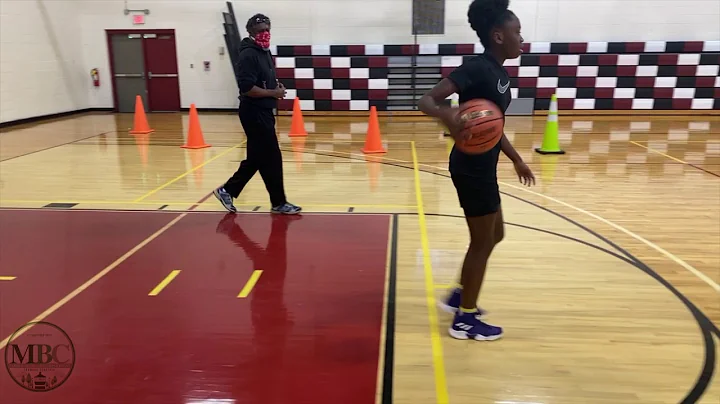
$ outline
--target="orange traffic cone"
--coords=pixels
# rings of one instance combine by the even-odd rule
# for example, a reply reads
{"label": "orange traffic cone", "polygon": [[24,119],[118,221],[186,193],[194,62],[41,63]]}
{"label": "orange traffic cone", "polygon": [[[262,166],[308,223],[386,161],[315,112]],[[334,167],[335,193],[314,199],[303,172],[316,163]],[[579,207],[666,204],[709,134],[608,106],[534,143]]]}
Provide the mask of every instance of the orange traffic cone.
{"label": "orange traffic cone", "polygon": [[308,136],[305,128],[304,121],[302,113],[300,106],[300,101],[297,96],[294,101],[292,119],[291,124],[291,128],[289,134],[290,137]]}
{"label": "orange traffic cone", "polygon": [[150,128],[146,115],[144,105],[141,96],[137,94],[136,99],[134,118],[134,127],[128,132],[131,134],[148,134],[154,132],[154,130]]}
{"label": "orange traffic cone", "polygon": [[386,150],[382,147],[380,130],[376,107],[372,106],[370,111],[370,115],[367,132],[365,145],[362,151],[367,154],[376,153],[386,153]]}
{"label": "orange traffic cone", "polygon": [[191,149],[198,149],[203,148],[210,147],[210,145],[205,143],[198,115],[195,104],[191,104],[189,119],[189,126],[187,139],[185,145],[181,146],[182,148]]}

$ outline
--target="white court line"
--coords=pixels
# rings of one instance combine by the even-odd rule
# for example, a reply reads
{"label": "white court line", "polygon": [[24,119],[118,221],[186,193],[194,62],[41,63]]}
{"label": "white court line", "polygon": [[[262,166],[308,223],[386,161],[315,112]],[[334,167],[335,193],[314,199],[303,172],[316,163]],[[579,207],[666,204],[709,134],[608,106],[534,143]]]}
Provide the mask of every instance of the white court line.
{"label": "white court line", "polygon": [[[684,268],[706,283],[717,292],[720,292],[720,286],[706,275],[699,270],[665,249],[637,234],[619,225],[591,212],[557,199],[550,196],[529,190],[522,187],[500,181],[497,183],[538,196],[580,212],[612,227],[630,236],[652,248]],[[423,164],[419,164],[444,171],[449,171],[445,168]]]}
{"label": "white court line", "polygon": [[[720,293],[720,286],[710,278],[694,267],[675,255],[652,242],[635,233],[600,216],[578,207],[552,197],[517,186],[500,181],[500,184],[532,194],[564,206],[591,217],[616,229],[630,236],[652,248],[684,268],[706,283],[717,292]],[[446,168],[419,163],[418,165],[432,168],[443,171],[449,171]],[[334,153],[363,158],[366,156],[360,154],[341,152],[334,152]],[[408,161],[379,156],[380,159],[384,160],[408,163]],[[176,213],[179,211],[164,211],[170,213]],[[38,210],[36,209],[28,208],[28,210]],[[79,209],[68,209],[71,210],[81,210]],[[5,208],[9,210],[14,208]],[[375,214],[373,213],[364,213],[367,214]]]}
{"label": "white court line", "polygon": [[[699,270],[675,255],[652,242],[635,233],[600,216],[578,207],[552,197],[517,186],[500,181],[497,183],[541,197],[567,207],[581,213],[591,217],[616,229],[630,236],[652,248],[684,268],[706,283],[717,292],[720,293],[720,286],[715,282]],[[365,158],[365,155],[359,154],[336,151],[333,153],[341,154],[349,156]],[[447,172],[447,168],[419,163],[417,165],[436,169]],[[408,161],[379,156],[380,159],[390,161],[409,163]]]}
{"label": "white court line", "polygon": [[695,275],[714,289],[715,291],[720,292],[720,286],[715,282],[699,270],[665,249],[635,233],[598,215],[552,197],[517,186],[499,181],[500,184],[532,194],[549,200],[572,209],[589,216],[606,224],[630,236],[654,249]]}

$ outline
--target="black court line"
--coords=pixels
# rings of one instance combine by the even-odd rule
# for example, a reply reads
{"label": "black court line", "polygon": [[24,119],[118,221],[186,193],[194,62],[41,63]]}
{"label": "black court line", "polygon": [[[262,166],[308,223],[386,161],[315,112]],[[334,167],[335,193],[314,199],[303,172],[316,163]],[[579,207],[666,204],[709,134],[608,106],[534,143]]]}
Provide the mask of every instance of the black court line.
{"label": "black court line", "polygon": [[626,250],[607,238],[572,219],[541,205],[514,195],[505,192],[501,192],[502,194],[517,200],[531,205],[566,221],[581,229],[599,239],[612,247],[624,255],[637,264],[635,266],[653,278],[664,286],[686,305],[689,310],[695,315],[695,311],[701,314],[701,318],[696,318],[700,326],[703,327],[703,323],[707,322],[706,326],[710,326],[710,331],[715,334],[720,338],[720,329],[706,316],[686,297],[669,282],[642,261]]}
{"label": "black court line", "polygon": [[251,210],[254,212],[258,211],[261,207],[262,206],[256,206]]}
{"label": "black court line", "polygon": [[701,167],[690,163],[685,163],[688,165],[694,168],[716,177],[720,178],[720,174],[707,170]]}
{"label": "black court line", "polygon": [[167,207],[168,207],[167,203],[166,205],[162,205],[162,206],[158,208],[158,210],[162,210],[166,208]]}
{"label": "black court line", "polygon": [[93,135],[83,138],[67,142],[53,146],[48,147],[43,149],[33,151],[23,154],[16,156],[11,157],[1,160],[0,162],[10,161],[11,160],[41,152],[49,150],[63,146],[68,145],[90,139],[96,137],[116,132],[114,131],[109,131]]}
{"label": "black court line", "polygon": [[[703,369],[696,382],[686,397],[679,404],[689,404],[697,402],[707,389],[715,369],[715,345],[712,333],[720,339],[720,330],[695,304],[650,267],[629,252],[598,233],[555,211],[518,196],[501,191],[502,194],[540,209],[558,217],[574,225],[608,244],[634,262],[634,266],[646,273],[668,289],[672,293],[688,308],[700,327],[704,342],[705,353]],[[357,160],[364,161],[364,158],[352,156],[340,156],[309,150],[302,150],[303,153],[322,155],[350,160]],[[403,165],[384,161],[380,161],[381,164],[412,170],[414,167],[407,167]],[[422,172],[447,178],[451,175],[422,169],[418,170]]]}
{"label": "black court line", "polygon": [[606,243],[630,259],[635,267],[644,272],[662,285],[680,300],[691,313],[701,330],[705,352],[702,370],[694,385],[680,404],[687,404],[696,403],[702,396],[707,389],[713,376],[716,365],[716,348],[712,333],[720,339],[720,329],[688,298],[673,285],[665,279],[649,266],[629,252],[605,237],[572,219],[550,209],[512,194],[501,192],[502,194],[520,201],[524,202],[562,219],[574,225]]}
{"label": "black court line", "polygon": [[[641,143],[633,141],[635,144],[639,145],[647,150],[658,154],[672,161],[677,164],[686,165],[693,168],[711,175],[718,177],[720,177],[720,174],[713,172],[696,165],[679,159],[669,154],[658,151],[651,148],[647,145],[642,145]],[[676,144],[682,144],[681,142]],[[659,162],[654,164],[660,164]],[[712,163],[707,165],[713,165]],[[638,163],[641,164],[646,164],[644,163]]]}
{"label": "black court line", "polygon": [[393,404],[394,359],[394,349],[395,343],[394,338],[395,334],[396,296],[397,251],[398,241],[398,228],[399,214],[392,214],[391,247],[388,280],[388,287],[386,313],[386,325],[384,357],[383,382],[382,397],[381,404]]}
{"label": "black court line", "polygon": [[49,204],[42,206],[42,208],[61,209],[70,209],[78,204],[76,203],[49,203]]}
{"label": "black court line", "polygon": [[[509,222],[504,223],[508,225],[544,233],[576,242],[605,253],[633,266],[651,276],[677,296],[690,311],[700,327],[705,347],[705,353],[701,371],[694,385],[679,404],[689,404],[696,403],[702,396],[708,387],[715,371],[716,363],[716,358],[715,354],[716,348],[712,333],[718,333],[717,327],[705,317],[700,310],[668,282],[642,262],[617,245],[591,230],[567,218],[562,217],[615,248],[620,254],[577,238],[548,230]],[[445,214],[426,214],[426,216],[451,217],[465,220],[464,216]],[[417,215],[417,213],[401,213],[409,215]],[[563,216],[558,214],[547,210],[553,214]],[[518,197],[507,195],[514,198]]]}
{"label": "black court line", "polygon": [[[684,303],[698,323],[702,333],[705,347],[704,366],[695,384],[680,404],[689,404],[697,402],[707,389],[715,370],[715,344],[712,334],[720,338],[720,330],[700,309],[672,285],[639,259],[606,238],[575,221],[559,213],[518,196],[501,191],[502,194],[538,208],[565,220],[610,245],[629,259],[635,267],[645,272],[671,291],[674,295]],[[310,150],[302,150],[303,153],[353,160],[366,161],[360,156],[342,156]],[[381,164],[412,170],[413,168],[398,164],[384,161],[380,161]],[[448,174],[421,169],[419,171],[429,174],[450,178]],[[344,214],[340,212],[314,212],[314,214]],[[393,401],[385,402],[383,398],[383,404],[388,404]],[[399,213],[388,213],[396,216]],[[383,390],[387,389],[384,384]],[[127,210],[131,211],[141,211],[139,210]]]}
{"label": "black court line", "polygon": [[[547,230],[514,223],[505,222],[509,225],[536,231],[574,241],[610,255],[643,271],[655,279],[668,289],[684,303],[698,323],[702,334],[705,350],[703,365],[697,380],[684,399],[678,403],[683,404],[692,404],[697,402],[707,389],[715,371],[716,365],[715,344],[712,334],[716,334],[720,339],[720,331],[699,308],[673,286],[648,266],[628,252],[604,237],[571,219],[551,210],[516,196],[502,192],[508,196],[530,204],[568,221],[578,227],[610,245],[625,256],[585,241],[569,236]],[[383,399],[382,404],[392,404],[392,373],[394,365],[394,341],[396,290],[397,252],[397,220],[394,218],[391,248],[391,261],[388,290],[388,299],[386,327],[385,362],[383,373]],[[367,215],[390,215],[394,217],[402,215],[418,215],[414,212],[399,213],[395,212],[376,212]],[[349,214],[344,212],[308,212],[302,214],[336,215]],[[464,217],[458,215],[426,213],[426,216],[450,217],[464,219]],[[0,208],[0,210],[38,210],[38,208]],[[157,212],[157,210],[140,210],[128,209],[124,212]],[[220,210],[211,212],[194,212],[198,214],[222,213]],[[85,209],[93,211],[109,211],[104,209]],[[388,340],[388,334],[392,328],[393,335]],[[263,213],[242,212],[242,214],[261,214]],[[443,174],[426,171],[428,173],[443,176]],[[393,362],[393,368],[387,364]],[[390,397],[390,401],[386,401],[386,397]],[[73,211],[83,211],[77,209]]]}
{"label": "black court line", "polygon": [[354,211],[354,207],[349,207],[347,211],[348,213],[352,213]]}

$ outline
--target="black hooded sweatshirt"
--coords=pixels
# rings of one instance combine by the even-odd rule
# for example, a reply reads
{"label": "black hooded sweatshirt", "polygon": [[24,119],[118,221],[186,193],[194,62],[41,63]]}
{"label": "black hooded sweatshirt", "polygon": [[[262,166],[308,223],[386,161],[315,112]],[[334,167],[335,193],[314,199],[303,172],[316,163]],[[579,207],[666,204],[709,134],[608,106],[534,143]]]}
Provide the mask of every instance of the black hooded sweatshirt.
{"label": "black hooded sweatshirt", "polygon": [[265,50],[255,43],[250,37],[242,39],[239,50],[236,71],[240,94],[239,99],[241,104],[251,104],[256,107],[272,109],[277,107],[277,99],[273,97],[260,98],[243,95],[256,86],[260,88],[271,90],[277,88],[277,83],[274,64],[269,50]]}

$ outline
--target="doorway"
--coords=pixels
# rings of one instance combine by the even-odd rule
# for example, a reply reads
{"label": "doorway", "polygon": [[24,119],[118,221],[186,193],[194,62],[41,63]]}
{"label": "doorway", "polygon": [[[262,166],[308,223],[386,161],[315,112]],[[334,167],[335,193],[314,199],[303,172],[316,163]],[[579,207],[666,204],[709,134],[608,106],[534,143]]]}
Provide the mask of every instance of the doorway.
{"label": "doorway", "polygon": [[136,96],[141,95],[146,112],[175,112],[181,110],[178,68],[175,35],[174,29],[167,30],[106,30],[109,52],[115,112],[134,113]]}

